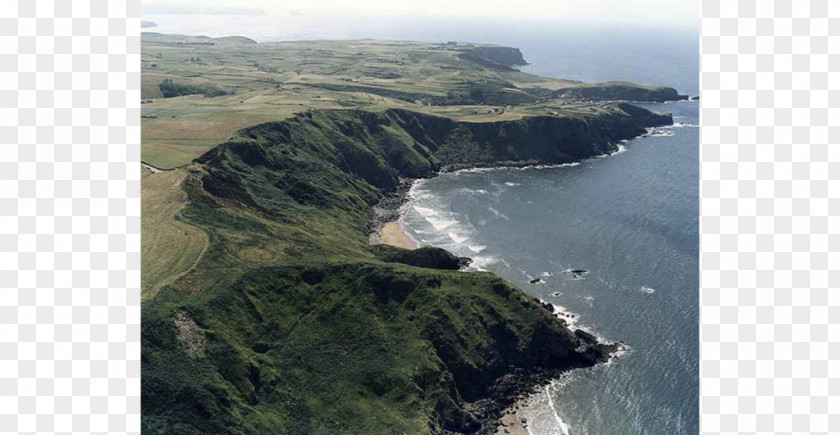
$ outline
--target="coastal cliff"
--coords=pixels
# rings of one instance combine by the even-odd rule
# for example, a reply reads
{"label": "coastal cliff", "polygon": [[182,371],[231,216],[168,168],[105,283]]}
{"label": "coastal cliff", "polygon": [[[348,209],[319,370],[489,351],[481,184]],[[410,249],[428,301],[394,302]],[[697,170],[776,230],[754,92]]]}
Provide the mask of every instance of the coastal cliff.
{"label": "coastal cliff", "polygon": [[513,66],[520,66],[529,65],[518,48],[498,46],[479,46],[474,48],[462,51],[461,58],[478,63],[486,67],[503,70],[513,70]]}
{"label": "coastal cliff", "polygon": [[672,123],[670,115],[658,115],[629,104],[617,103],[596,114],[576,117],[536,116],[510,121],[471,123],[404,110],[312,110],[282,121],[245,128],[233,139],[212,149],[193,163],[183,187],[190,201],[178,218],[207,232],[211,247],[195,269],[144,303],[142,329],[142,408],[144,433],[221,434],[303,433],[492,433],[503,410],[523,393],[563,371],[605,362],[614,348],[568,328],[547,306],[491,273],[466,273],[455,270],[467,261],[432,248],[415,252],[371,246],[366,241],[375,204],[398,190],[402,179],[433,176],[442,169],[486,165],[568,163],[615,151],[617,142],[644,133],[645,128]]}
{"label": "coastal cliff", "polygon": [[551,95],[556,98],[565,98],[582,99],[598,101],[610,100],[661,102],[688,100],[690,96],[679,94],[676,89],[669,87],[652,87],[640,86],[632,83],[616,82],[608,82],[600,84],[583,86],[574,88],[564,89],[555,92]]}

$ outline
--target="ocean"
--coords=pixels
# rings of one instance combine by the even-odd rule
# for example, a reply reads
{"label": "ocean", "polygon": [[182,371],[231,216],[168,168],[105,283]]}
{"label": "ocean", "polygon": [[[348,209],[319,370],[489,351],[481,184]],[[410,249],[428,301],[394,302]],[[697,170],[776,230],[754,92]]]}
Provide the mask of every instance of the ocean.
{"label": "ocean", "polygon": [[[439,246],[473,259],[475,268],[495,272],[529,293],[555,305],[562,312],[574,314],[575,325],[610,341],[623,341],[630,349],[609,363],[569,373],[532,398],[521,415],[527,419],[530,434],[694,434],[699,432],[698,395],[698,310],[699,120],[697,100],[660,104],[638,104],[655,112],[673,112],[675,126],[652,130],[648,135],[626,142],[617,153],[570,165],[516,169],[464,170],[415,183],[401,221],[409,234],[424,244]],[[649,32],[614,40],[595,32],[590,39],[578,34],[572,42],[558,35],[491,41],[520,48],[532,65],[524,69],[538,74],[589,81],[620,80],[674,86],[682,93],[698,95],[698,67],[696,38],[666,38]],[[571,274],[570,269],[585,269],[586,275]]]}

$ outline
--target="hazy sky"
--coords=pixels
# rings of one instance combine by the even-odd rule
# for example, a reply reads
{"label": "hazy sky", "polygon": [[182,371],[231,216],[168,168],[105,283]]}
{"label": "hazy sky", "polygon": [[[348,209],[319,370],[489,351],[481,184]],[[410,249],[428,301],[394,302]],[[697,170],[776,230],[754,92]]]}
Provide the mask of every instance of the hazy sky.
{"label": "hazy sky", "polygon": [[442,22],[457,23],[457,19],[486,25],[513,26],[589,25],[643,28],[685,28],[689,30],[698,28],[699,0],[410,0],[239,0],[143,0],[143,18],[163,22],[160,31],[209,34],[215,36],[234,33],[264,39],[299,37],[305,38],[318,37],[327,38],[364,37],[366,30],[376,33],[370,37],[383,37],[383,29],[393,25],[397,31],[404,23]]}

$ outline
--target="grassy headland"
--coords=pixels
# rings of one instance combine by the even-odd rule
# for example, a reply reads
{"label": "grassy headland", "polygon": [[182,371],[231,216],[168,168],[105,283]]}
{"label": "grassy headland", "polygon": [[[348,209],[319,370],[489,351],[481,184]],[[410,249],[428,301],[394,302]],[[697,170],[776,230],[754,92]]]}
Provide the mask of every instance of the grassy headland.
{"label": "grassy headland", "polygon": [[[493,274],[459,272],[464,261],[434,247],[412,251],[368,244],[374,206],[398,190],[402,179],[432,176],[443,168],[511,163],[568,163],[615,150],[617,141],[643,133],[645,127],[670,123],[670,117],[614,101],[593,102],[561,90],[584,88],[589,85],[533,76],[511,69],[521,61],[510,48],[498,51],[473,45],[394,43],[369,41],[260,44],[239,37],[216,40],[144,35],[143,96],[143,160],[155,167],[185,167],[144,177],[142,366],[143,430],[148,433],[308,434],[491,433],[500,414],[520,393],[564,370],[603,362],[611,349],[581,331],[572,332],[546,306]],[[159,85],[166,88],[205,94],[164,98]],[[651,96],[671,95],[667,90],[636,87]],[[190,157],[171,157],[191,146],[195,148]],[[204,149],[197,141],[218,144]]]}

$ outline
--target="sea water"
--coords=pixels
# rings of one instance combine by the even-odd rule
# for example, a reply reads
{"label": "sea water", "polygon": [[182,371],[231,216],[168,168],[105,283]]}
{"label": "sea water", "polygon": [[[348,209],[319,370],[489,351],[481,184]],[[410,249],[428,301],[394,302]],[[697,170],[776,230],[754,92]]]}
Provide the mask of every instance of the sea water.
{"label": "sea water", "polygon": [[[675,126],[654,129],[621,145],[620,152],[576,164],[518,169],[479,169],[449,173],[415,183],[402,219],[408,232],[424,244],[436,245],[473,259],[473,268],[495,272],[533,295],[577,316],[577,325],[607,340],[625,342],[630,349],[612,362],[589,369],[573,371],[535,395],[521,415],[527,418],[531,434],[692,434],[698,432],[698,160],[698,101],[682,101],[663,104],[639,104],[652,111],[673,113]],[[613,44],[601,36],[582,42],[586,50],[561,38],[553,43],[550,38],[511,41],[507,44],[520,47],[533,66],[525,68],[541,74],[585,80],[625,80],[674,86],[682,93],[697,94],[696,46],[685,45],[683,52],[673,45],[658,52],[645,45],[643,36]],[[568,272],[573,268],[589,271],[581,276]]]}

